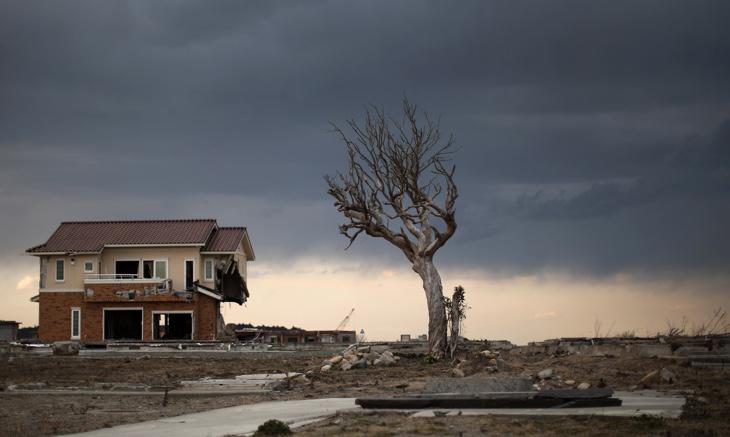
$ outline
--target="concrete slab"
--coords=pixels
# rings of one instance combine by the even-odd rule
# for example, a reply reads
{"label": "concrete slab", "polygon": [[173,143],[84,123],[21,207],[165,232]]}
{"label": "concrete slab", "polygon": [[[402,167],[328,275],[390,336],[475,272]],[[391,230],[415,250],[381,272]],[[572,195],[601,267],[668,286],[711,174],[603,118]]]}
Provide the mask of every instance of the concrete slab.
{"label": "concrete slab", "polygon": [[435,409],[421,410],[414,413],[409,417],[435,417],[435,411],[449,415],[519,415],[542,416],[589,415],[597,415],[619,417],[635,417],[643,415],[668,418],[678,418],[686,401],[685,397],[681,396],[664,394],[653,391],[644,391],[640,392],[617,392],[613,394],[624,402],[620,407],[574,408],[514,409]]}
{"label": "concrete slab", "polygon": [[271,419],[279,419],[293,426],[300,426],[319,418],[324,418],[343,410],[358,410],[354,398],[331,398],[291,401],[275,401],[220,409],[145,422],[102,429],[85,433],[73,434],[74,436],[97,437],[167,436],[172,435],[176,437],[197,437],[204,436],[211,437],[240,434],[252,433],[265,421]]}
{"label": "concrete slab", "polygon": [[427,393],[447,393],[470,394],[493,392],[519,392],[534,391],[533,382],[531,378],[521,377],[466,377],[464,378],[431,378],[427,380],[424,391]]}

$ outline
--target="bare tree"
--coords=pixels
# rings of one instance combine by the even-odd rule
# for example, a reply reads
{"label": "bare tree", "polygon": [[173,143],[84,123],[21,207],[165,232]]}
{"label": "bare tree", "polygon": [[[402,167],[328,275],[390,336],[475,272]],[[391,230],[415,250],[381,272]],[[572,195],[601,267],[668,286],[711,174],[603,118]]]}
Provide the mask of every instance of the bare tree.
{"label": "bare tree", "polygon": [[348,249],[361,233],[382,238],[400,249],[412,265],[412,269],[422,278],[429,314],[429,348],[432,356],[442,359],[447,349],[447,328],[441,279],[433,263],[434,255],[456,231],[455,204],[458,193],[454,180],[455,166],[451,165],[449,157],[453,150],[453,136],[442,139],[438,123],[425,112],[423,122],[419,124],[416,106],[403,98],[403,117],[399,119],[387,117],[382,108],[372,106],[367,109],[363,124],[351,120],[347,121],[347,132],[335,125],[334,130],[347,146],[348,167],[345,173],[325,177],[329,187],[328,193],[335,198],[335,206],[348,221],[340,226],[340,232],[349,239]]}

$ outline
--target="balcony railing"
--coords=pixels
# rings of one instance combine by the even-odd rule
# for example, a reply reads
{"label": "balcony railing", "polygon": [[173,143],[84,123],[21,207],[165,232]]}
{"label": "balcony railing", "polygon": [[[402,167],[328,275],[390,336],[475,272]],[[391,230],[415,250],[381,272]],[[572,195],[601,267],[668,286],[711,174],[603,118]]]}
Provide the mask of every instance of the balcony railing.
{"label": "balcony railing", "polygon": [[146,283],[154,283],[166,281],[168,279],[160,278],[144,278],[137,274],[86,274],[84,281],[86,283],[127,283],[131,282]]}

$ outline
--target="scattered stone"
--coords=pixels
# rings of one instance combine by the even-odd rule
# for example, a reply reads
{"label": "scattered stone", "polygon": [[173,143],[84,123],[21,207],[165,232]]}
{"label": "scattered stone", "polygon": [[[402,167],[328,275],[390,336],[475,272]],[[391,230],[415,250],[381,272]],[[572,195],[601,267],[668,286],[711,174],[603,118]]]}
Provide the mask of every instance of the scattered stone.
{"label": "scattered stone", "polygon": [[660,374],[662,383],[666,383],[670,384],[675,382],[676,378],[673,372],[667,368],[662,368]]}
{"label": "scattered stone", "polygon": [[328,364],[329,365],[326,365],[322,366],[321,370],[322,372],[326,372],[330,370],[332,366]]}
{"label": "scattered stone", "polygon": [[487,372],[490,373],[496,373],[500,370],[497,367],[493,366],[487,366],[486,369]]}
{"label": "scattered stone", "polygon": [[76,342],[68,341],[53,342],[53,354],[60,356],[69,356],[78,355],[80,350],[80,344]]}
{"label": "scattered stone", "polygon": [[352,368],[359,369],[367,368],[368,364],[366,360],[364,359],[360,359],[358,360],[352,364]]}
{"label": "scattered stone", "polygon": [[369,353],[370,351],[370,346],[362,346],[356,348],[357,353]]}
{"label": "scattered stone", "polygon": [[352,368],[352,363],[351,365],[350,361],[344,360],[340,363],[340,366],[341,370],[346,371]]}
{"label": "scattered stone", "polygon": [[569,379],[564,381],[565,384],[570,386],[575,385],[576,381],[571,379]]}
{"label": "scattered stone", "polygon": [[488,364],[489,366],[493,366],[495,367],[497,366],[497,362],[496,358],[491,358],[490,360],[489,358]]}
{"label": "scattered stone", "polygon": [[343,356],[339,355],[333,357],[328,360],[330,364],[336,364],[342,361],[343,360]]}
{"label": "scattered stone", "polygon": [[538,378],[542,380],[551,378],[553,374],[553,370],[552,368],[548,368],[538,372]]}
{"label": "scattered stone", "polygon": [[461,378],[465,377],[465,374],[463,370],[457,367],[452,370],[452,372],[454,375],[455,376]]}
{"label": "scattered stone", "polygon": [[586,382],[581,382],[577,387],[578,390],[588,390],[591,386],[590,384]]}
{"label": "scattered stone", "polygon": [[496,366],[498,370],[503,371],[508,371],[512,370],[512,366],[504,360],[501,358],[497,358],[496,361]]}
{"label": "scattered stone", "polygon": [[658,382],[659,376],[659,372],[656,370],[654,370],[645,375],[639,382],[638,384],[639,386],[648,387],[652,385],[654,383]]}

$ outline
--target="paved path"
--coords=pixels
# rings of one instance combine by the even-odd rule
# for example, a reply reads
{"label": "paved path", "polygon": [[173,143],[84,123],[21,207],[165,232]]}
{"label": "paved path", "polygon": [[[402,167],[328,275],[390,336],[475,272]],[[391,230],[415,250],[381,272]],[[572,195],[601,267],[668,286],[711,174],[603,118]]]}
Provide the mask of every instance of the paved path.
{"label": "paved path", "polygon": [[232,407],[144,422],[136,424],[124,425],[73,435],[91,437],[106,437],[117,436],[121,437],[142,436],[209,437],[250,433],[255,431],[260,424],[270,419],[278,419],[295,426],[310,422],[314,419],[333,415],[336,411],[350,409],[360,409],[355,404],[355,398],[331,398],[290,401],[276,401]]}
{"label": "paved path", "polygon": [[[355,405],[355,398],[331,398],[290,401],[275,401],[227,408],[161,419],[135,424],[118,426],[75,435],[88,437],[135,436],[213,437],[218,436],[252,433],[264,422],[269,419],[279,419],[293,426],[297,426],[312,422],[344,410],[366,411]],[[434,411],[445,412],[449,415],[489,415],[598,415],[628,417],[646,415],[671,418],[678,418],[686,399],[681,396],[673,396],[652,391],[618,392],[613,395],[622,399],[624,404],[619,407],[576,408],[512,409],[453,409],[399,410],[413,412],[412,417],[427,417],[434,416]]]}

